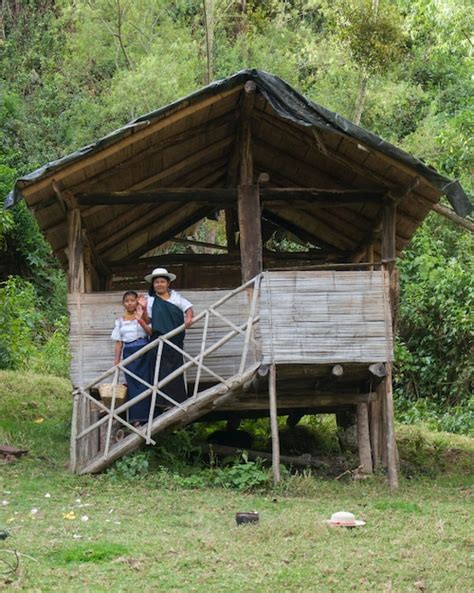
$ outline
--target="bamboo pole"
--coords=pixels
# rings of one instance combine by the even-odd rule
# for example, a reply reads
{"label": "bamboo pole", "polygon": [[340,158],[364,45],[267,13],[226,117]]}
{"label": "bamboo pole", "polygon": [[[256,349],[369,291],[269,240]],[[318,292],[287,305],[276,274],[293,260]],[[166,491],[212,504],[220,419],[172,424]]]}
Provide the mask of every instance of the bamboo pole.
{"label": "bamboo pole", "polygon": [[155,363],[153,384],[151,398],[146,438],[146,444],[150,444],[151,440],[151,426],[154,415],[154,413],[158,388],[157,385],[159,378],[159,374],[164,343],[161,341],[159,345]]}
{"label": "bamboo pole", "polygon": [[276,386],[276,366],[273,362],[270,367],[269,380],[269,401],[271,425],[272,445],[272,466],[274,483],[276,484],[281,481],[280,468],[280,451],[278,425],[277,405]]}
{"label": "bamboo pole", "polygon": [[[95,399],[88,393],[80,388],[76,391],[82,396],[82,399],[91,402],[105,413],[106,415],[95,423],[82,431],[76,438],[78,441],[92,431],[108,421],[110,413],[110,409],[105,406],[101,401]],[[113,412],[113,417],[131,431],[143,438],[143,433],[118,415],[119,407]],[[127,408],[130,407],[127,403]],[[156,444],[154,441],[152,444]]]}
{"label": "bamboo pole", "polygon": [[73,395],[73,406],[71,424],[70,449],[70,462],[69,467],[70,471],[74,473],[77,469],[77,419],[79,400],[79,394],[75,393]]}
{"label": "bamboo pole", "polygon": [[208,330],[209,318],[209,311],[205,317],[205,320],[201,344],[199,365],[196,374],[195,383],[193,393],[194,399],[197,395],[199,390],[199,386],[202,368],[202,363],[204,356],[207,334]]}
{"label": "bamboo pole", "polygon": [[259,286],[260,276],[256,276],[254,285],[252,288],[253,292],[251,300],[249,315],[247,324],[244,344],[241,361],[239,369],[239,374],[242,374],[245,368],[248,352],[249,346],[252,336],[253,325],[251,322],[254,317],[257,305],[259,293]]}
{"label": "bamboo pole", "polygon": [[104,457],[107,457],[110,445],[111,436],[116,400],[117,387],[118,381],[119,369],[120,368],[116,367],[112,387],[112,397],[109,416],[106,438],[105,446],[104,451]]}
{"label": "bamboo pole", "polygon": [[447,218],[456,224],[474,233],[474,222],[458,215],[452,209],[441,204],[439,203],[433,205],[432,209],[439,214]]}

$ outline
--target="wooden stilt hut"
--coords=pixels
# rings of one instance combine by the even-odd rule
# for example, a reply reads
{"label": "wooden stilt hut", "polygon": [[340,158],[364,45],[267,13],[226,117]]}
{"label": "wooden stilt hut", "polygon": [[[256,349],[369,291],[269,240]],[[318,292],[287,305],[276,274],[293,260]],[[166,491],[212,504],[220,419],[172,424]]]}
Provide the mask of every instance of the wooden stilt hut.
{"label": "wooden stilt hut", "polygon": [[[274,445],[273,460],[275,479],[280,479],[277,416],[350,412],[356,416],[360,457],[365,473],[386,464],[392,488],[398,484],[392,389],[393,334],[398,288],[395,260],[429,212],[446,193],[458,217],[467,215],[471,207],[461,187],[397,148],[326,109],[309,101],[277,77],[252,69],[213,84],[177,102],[142,117],[77,152],[45,166],[18,181],[6,201],[7,208],[24,198],[68,275],[74,403],[71,442],[71,469],[78,473],[97,472],[145,442],[153,445],[164,428],[181,426],[198,419],[270,415]],[[144,275],[156,266],[165,266],[177,274],[176,287],[194,303],[196,319],[186,338],[182,367],[175,374],[185,374],[189,398],[138,428],[129,425],[124,414],[131,403],[118,403],[115,389],[127,367],[127,360],[114,367],[110,325],[120,313],[122,289],[145,289]],[[210,244],[189,236],[190,228],[209,216],[225,219],[226,242]],[[145,384],[141,397],[159,396],[169,377]],[[103,382],[113,383],[111,404],[101,402],[96,389]],[[121,441],[114,440],[114,424],[126,425],[130,433]],[[165,335],[146,349],[168,343],[172,335]],[[299,243],[300,251],[284,250],[281,245]],[[188,247],[184,253],[171,252],[176,243]]]}

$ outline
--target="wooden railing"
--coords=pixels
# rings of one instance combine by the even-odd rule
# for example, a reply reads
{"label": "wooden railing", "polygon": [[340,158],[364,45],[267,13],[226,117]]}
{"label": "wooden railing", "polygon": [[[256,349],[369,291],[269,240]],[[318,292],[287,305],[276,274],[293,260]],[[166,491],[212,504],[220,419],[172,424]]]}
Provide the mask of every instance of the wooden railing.
{"label": "wooden railing", "polygon": [[[224,296],[212,305],[196,315],[192,322],[193,326],[203,321],[203,326],[199,354],[194,357],[172,342],[172,338],[186,329],[184,324],[150,342],[138,351],[110,368],[83,387],[78,387],[74,392],[74,405],[71,444],[71,468],[75,471],[92,456],[102,456],[106,461],[110,451],[113,426],[115,421],[142,438],[148,444],[156,444],[152,437],[155,406],[158,395],[164,398],[172,409],[179,408],[186,414],[185,407],[162,390],[166,385],[183,374],[186,379],[186,371],[192,367],[196,367],[196,373],[192,395],[186,401],[199,399],[201,382],[203,371],[212,378],[215,385],[223,385],[231,389],[230,377],[222,377],[205,363],[207,357],[239,335],[243,340],[238,375],[243,375],[248,365],[249,351],[252,346],[259,357],[259,344],[255,338],[254,327],[259,320],[258,307],[261,275],[259,275]],[[247,291],[249,302],[248,317],[244,323],[237,325],[226,317],[218,308],[243,291]],[[157,353],[152,384],[148,382],[131,371],[127,366],[156,347]],[[144,385],[144,391],[117,407],[117,388],[121,372]],[[121,416],[131,407],[150,396],[151,398],[148,422],[143,426],[134,426]],[[176,350],[183,358],[183,364],[168,375],[159,380],[164,345]],[[88,452],[87,447],[80,447],[97,430],[107,424],[104,446],[92,453]],[[209,345],[209,322],[211,317],[215,317],[230,328],[230,331]],[[111,402],[109,407],[95,397],[92,391],[112,376]],[[91,423],[89,410],[92,404],[103,413],[102,417]]]}

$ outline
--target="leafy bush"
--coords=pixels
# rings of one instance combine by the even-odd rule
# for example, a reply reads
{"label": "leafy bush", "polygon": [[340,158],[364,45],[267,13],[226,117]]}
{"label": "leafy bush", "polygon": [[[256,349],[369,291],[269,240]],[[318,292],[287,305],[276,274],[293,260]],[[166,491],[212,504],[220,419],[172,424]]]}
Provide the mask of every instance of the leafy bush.
{"label": "leafy bush", "polygon": [[36,300],[36,294],[32,284],[18,277],[11,277],[0,286],[0,369],[18,369],[25,368],[35,352],[35,341],[39,327],[40,316],[35,306]]}
{"label": "leafy bush", "polygon": [[146,475],[149,468],[149,461],[147,453],[140,452],[136,452],[123,458],[115,462],[114,466],[107,471],[107,475],[111,478],[112,481],[124,480],[129,481],[134,481]]}
{"label": "leafy bush", "polygon": [[69,376],[70,353],[68,340],[69,328],[69,321],[67,316],[61,316],[55,324],[53,332],[46,340],[43,346],[41,347],[33,361],[32,368],[34,372],[50,374],[66,378]]}
{"label": "leafy bush", "polygon": [[54,323],[50,323],[44,310],[38,304],[39,299],[36,289],[31,283],[16,276],[12,276],[5,282],[0,285],[0,369],[28,369],[38,373],[67,377],[69,372],[68,319],[65,315],[60,316]]}
{"label": "leafy bush", "polygon": [[447,408],[429,399],[419,399],[414,401],[399,394],[396,400],[396,414],[397,420],[405,424],[416,425],[423,424],[427,426],[430,430],[450,432],[458,434],[474,435],[474,398],[470,398],[467,403]]}
{"label": "leafy bush", "polygon": [[213,465],[212,467],[194,471],[189,475],[183,475],[167,472],[167,476],[170,483],[178,487],[191,488],[218,487],[246,492],[260,490],[267,488],[270,484],[270,472],[268,468],[265,468],[261,460],[249,461],[246,453],[244,452],[239,456],[225,460],[229,465],[221,466]]}

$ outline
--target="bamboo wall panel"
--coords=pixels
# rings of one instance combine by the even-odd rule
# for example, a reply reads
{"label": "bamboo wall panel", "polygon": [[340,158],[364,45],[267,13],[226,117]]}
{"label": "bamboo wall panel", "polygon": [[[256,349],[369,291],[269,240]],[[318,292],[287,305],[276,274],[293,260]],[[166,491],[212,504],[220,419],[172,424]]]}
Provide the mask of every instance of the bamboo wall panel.
{"label": "bamboo wall panel", "polygon": [[393,349],[390,312],[388,306],[388,284],[381,271],[290,271],[286,272],[266,272],[263,280],[260,315],[260,329],[262,337],[262,354],[264,363],[310,364],[384,362],[393,359]]}
{"label": "bamboo wall panel", "polygon": [[[386,289],[381,271],[315,271],[311,272],[293,271],[283,272],[265,272],[261,289],[260,310],[261,320],[256,335],[262,339],[263,363],[296,364],[368,363],[390,361],[393,357],[391,322]],[[70,329],[70,342],[72,355],[71,379],[75,386],[87,383],[112,365],[114,344],[110,337],[115,319],[122,314],[121,291],[69,295]],[[239,335],[206,359],[209,367],[218,374],[227,377],[238,373],[244,338]],[[218,310],[236,325],[245,323],[248,313],[247,295],[241,293]],[[228,291],[222,290],[183,291],[193,304],[196,313],[208,307]],[[185,350],[195,357],[200,351],[203,321],[186,332]],[[211,315],[207,342],[209,346],[228,332],[230,327]],[[194,367],[188,374],[188,380],[193,381]],[[211,378],[203,372],[203,381]]]}
{"label": "bamboo wall panel", "polygon": [[[84,385],[112,366],[114,361],[114,342],[110,337],[116,319],[123,314],[122,292],[113,292],[69,295],[68,304],[70,316],[70,344],[72,357],[71,366],[71,381],[75,386]],[[244,339],[240,334],[234,338],[217,351],[205,358],[204,363],[221,376],[228,377],[238,374]],[[217,309],[237,326],[246,322],[248,314],[248,302],[246,293],[240,293]],[[210,306],[229,291],[218,290],[216,291],[185,291],[181,293],[193,303],[195,314]],[[200,353],[203,320],[186,331],[185,350],[191,355],[196,356]],[[233,328],[211,315],[206,345],[210,346]],[[193,367],[187,374],[188,381],[193,380],[195,372]],[[202,375],[203,382],[211,379],[203,370]],[[250,354],[248,364],[255,360]]]}

